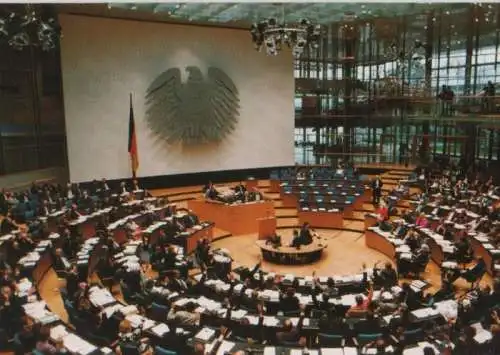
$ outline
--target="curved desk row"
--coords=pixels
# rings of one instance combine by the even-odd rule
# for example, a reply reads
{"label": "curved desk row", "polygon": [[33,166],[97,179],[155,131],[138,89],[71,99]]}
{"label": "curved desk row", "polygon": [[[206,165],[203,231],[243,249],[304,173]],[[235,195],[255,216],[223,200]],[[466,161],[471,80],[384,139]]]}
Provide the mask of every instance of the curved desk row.
{"label": "curved desk row", "polygon": [[294,265],[307,264],[314,262],[320,259],[323,251],[327,246],[325,241],[315,241],[308,245],[304,245],[300,247],[295,247],[285,246],[275,247],[263,240],[256,241],[256,243],[261,250],[264,260],[278,264]]}

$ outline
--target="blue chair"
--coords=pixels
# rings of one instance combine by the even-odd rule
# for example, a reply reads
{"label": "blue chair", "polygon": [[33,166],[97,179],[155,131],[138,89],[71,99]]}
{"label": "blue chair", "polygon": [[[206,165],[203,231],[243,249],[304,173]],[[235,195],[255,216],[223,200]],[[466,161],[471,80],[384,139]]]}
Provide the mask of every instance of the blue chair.
{"label": "blue chair", "polygon": [[404,334],[405,344],[415,344],[419,342],[424,340],[425,336],[424,332],[420,328],[416,328],[416,329],[404,331],[403,336]]}
{"label": "blue chair", "polygon": [[343,336],[344,335],[336,334],[318,333],[318,345],[322,347],[344,347],[345,343],[345,340]]}
{"label": "blue chair", "polygon": [[155,354],[162,355],[177,355],[177,352],[165,349],[159,346],[156,346],[154,350]]}
{"label": "blue chair", "polygon": [[359,346],[363,346],[371,342],[375,341],[383,336],[383,334],[381,333],[359,333],[356,338],[358,345]]}
{"label": "blue chair", "polygon": [[140,353],[137,346],[133,344],[124,344],[119,346],[122,353],[122,355],[140,355]]}
{"label": "blue chair", "polygon": [[26,221],[30,221],[34,220],[35,216],[35,214],[34,210],[26,210],[24,214],[24,218]]}

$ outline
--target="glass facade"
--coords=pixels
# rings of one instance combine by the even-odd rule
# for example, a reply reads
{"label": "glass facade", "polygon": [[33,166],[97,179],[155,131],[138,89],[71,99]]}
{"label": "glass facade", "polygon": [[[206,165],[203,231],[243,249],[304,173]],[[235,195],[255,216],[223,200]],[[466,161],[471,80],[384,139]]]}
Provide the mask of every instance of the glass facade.
{"label": "glass facade", "polygon": [[[327,164],[341,158],[361,163],[385,162],[400,163],[406,160],[416,164],[438,157],[498,161],[500,154],[500,112],[495,93],[487,95],[489,85],[500,82],[500,9],[498,4],[470,4],[453,11],[428,11],[420,15],[400,18],[388,24],[378,20],[328,25],[320,48],[308,52],[295,63],[296,96],[295,101],[296,116],[295,155],[297,164]],[[442,92],[444,87],[446,93],[452,92],[451,99]]]}

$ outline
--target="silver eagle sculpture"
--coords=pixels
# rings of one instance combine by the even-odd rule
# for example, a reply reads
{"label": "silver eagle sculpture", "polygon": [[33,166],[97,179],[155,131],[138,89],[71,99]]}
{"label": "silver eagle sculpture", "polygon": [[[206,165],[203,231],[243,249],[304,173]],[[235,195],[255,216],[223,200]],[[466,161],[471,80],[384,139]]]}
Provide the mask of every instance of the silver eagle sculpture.
{"label": "silver eagle sculpture", "polygon": [[191,146],[195,145],[220,142],[234,130],[239,116],[240,103],[238,90],[229,76],[223,70],[213,67],[209,67],[205,78],[200,68],[188,65],[185,69],[188,74],[187,81],[183,83],[181,77],[181,72],[179,68],[170,68],[158,76],[147,89],[146,98],[146,119],[150,128],[157,137],[166,141],[168,145],[178,143]]}

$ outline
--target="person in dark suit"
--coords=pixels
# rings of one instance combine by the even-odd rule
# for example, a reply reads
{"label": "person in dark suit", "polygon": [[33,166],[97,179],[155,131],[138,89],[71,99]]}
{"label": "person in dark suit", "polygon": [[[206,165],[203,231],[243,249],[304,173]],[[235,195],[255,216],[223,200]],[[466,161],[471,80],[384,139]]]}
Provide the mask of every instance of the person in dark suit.
{"label": "person in dark suit", "polygon": [[291,287],[286,290],[286,294],[284,296],[284,294],[280,292],[280,310],[284,312],[288,312],[297,311],[299,310],[300,304],[298,297],[295,294],[295,289]]}
{"label": "person in dark suit", "polygon": [[18,229],[17,224],[14,222],[13,217],[11,212],[9,211],[2,221],[1,220],[0,228],[0,232],[2,235],[10,233],[13,231]]}
{"label": "person in dark suit", "polygon": [[379,204],[380,200],[383,183],[379,175],[372,182],[371,186],[372,188],[373,204]]}
{"label": "person in dark suit", "polygon": [[373,276],[375,284],[380,285],[386,289],[390,289],[393,286],[397,285],[398,280],[398,276],[391,263],[387,262],[385,265],[384,269],[380,270],[374,268]]}
{"label": "person in dark suit", "polygon": [[299,234],[301,245],[308,245],[312,243],[313,239],[313,235],[310,229],[310,226],[308,222],[305,222],[302,227]]}
{"label": "person in dark suit", "polygon": [[45,217],[46,217],[51,213],[49,204],[47,200],[44,200],[40,206],[38,212],[38,216]]}
{"label": "person in dark suit", "polygon": [[288,345],[291,343],[299,343],[304,320],[304,312],[303,314],[304,306],[302,305],[300,306],[301,312],[300,317],[296,327],[294,327],[292,322],[290,319],[286,319],[283,324],[283,327],[276,334],[276,339],[279,344]]}
{"label": "person in dark suit", "polygon": [[241,182],[239,184],[235,186],[233,190],[235,193],[235,198],[240,201],[244,202],[245,198],[246,188]]}
{"label": "person in dark suit", "polygon": [[212,182],[210,181],[206,187],[204,188],[204,192],[205,198],[213,200],[217,200],[219,195],[219,194]]}

